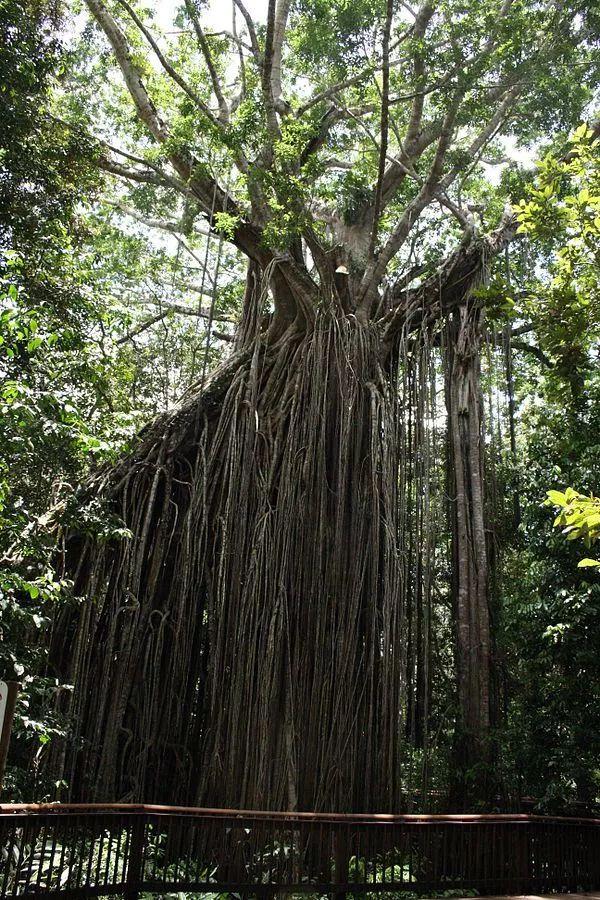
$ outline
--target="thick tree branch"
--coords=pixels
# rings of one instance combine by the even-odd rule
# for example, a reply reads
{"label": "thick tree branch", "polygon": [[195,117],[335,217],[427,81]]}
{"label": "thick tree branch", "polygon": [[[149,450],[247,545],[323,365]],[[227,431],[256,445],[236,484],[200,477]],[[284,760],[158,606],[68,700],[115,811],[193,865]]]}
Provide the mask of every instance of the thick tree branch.
{"label": "thick tree branch", "polygon": [[104,171],[118,176],[126,180],[144,184],[152,184],[162,187],[172,187],[184,194],[188,194],[189,192],[184,183],[165,174],[156,172],[155,170],[144,171],[139,169],[132,169],[106,157],[99,157],[97,161],[98,167]]}
{"label": "thick tree branch", "polygon": [[488,342],[494,346],[501,348],[505,346],[506,336],[508,336],[509,342],[509,349],[511,348],[535,357],[545,368],[552,368],[554,364],[550,358],[542,349],[535,345],[514,338],[519,335],[532,332],[536,329],[530,324],[515,329],[505,328],[502,334],[492,333],[488,332],[487,337]]}
{"label": "thick tree branch", "polygon": [[428,175],[416,197],[409,203],[403,215],[376,258],[371,261],[367,267],[362,280],[360,290],[360,309],[367,313],[373,302],[377,286],[383,277],[391,260],[402,246],[417,219],[434,198],[452,136],[455,122],[462,100],[466,91],[466,85],[455,89],[453,97],[444,117],[439,136],[435,156]]}
{"label": "thick tree branch", "polygon": [[[405,164],[403,169],[399,164],[389,166],[384,180],[383,199],[384,208],[390,202],[403,181],[415,160],[419,159],[430,144],[438,138],[442,124],[440,120],[433,122],[421,129],[424,100],[426,95],[440,89],[451,81],[461,71],[464,80],[468,70],[472,71],[479,67],[484,59],[490,56],[497,47],[500,24],[508,14],[514,0],[504,0],[501,4],[495,24],[482,51],[473,55],[470,59],[461,60],[438,82],[415,92],[412,96],[414,100],[406,136],[396,162]],[[421,9],[415,23],[415,30],[423,38],[434,11],[433,4],[426,3]],[[418,50],[413,59],[413,82],[417,88],[423,81],[425,73],[421,55]],[[490,97],[490,103],[499,95],[496,88]],[[411,99],[411,94],[390,101],[397,102],[403,99]]]}
{"label": "thick tree branch", "polygon": [[[185,231],[184,225],[181,221],[157,219],[143,215],[135,209],[121,201],[105,201],[110,205],[122,213],[144,225],[152,229],[164,231],[177,235],[182,235]],[[194,233],[206,236],[211,235],[211,231],[207,228],[202,228],[194,227]]]}
{"label": "thick tree branch", "polygon": [[281,113],[288,110],[282,102],[282,57],[284,40],[291,0],[277,0],[274,23],[271,70],[270,80],[271,82],[271,92],[276,110]]}
{"label": "thick tree branch", "polygon": [[412,158],[412,146],[419,134],[424,105],[425,92],[421,90],[425,76],[425,68],[423,54],[418,45],[423,39],[434,12],[434,7],[432,3],[426,2],[421,8],[417,16],[414,27],[417,49],[413,56],[413,83],[416,91],[410,116],[403,148],[403,155],[408,158]]}
{"label": "thick tree branch", "polygon": [[[391,165],[382,178],[382,206],[385,207],[406,175],[406,167],[425,150],[428,145],[427,141],[419,141],[426,91],[423,85],[425,77],[425,70],[423,54],[419,48],[413,55],[413,83],[415,90],[413,97],[413,102],[406,135],[397,161],[404,164],[403,169],[398,165]],[[425,35],[428,26],[434,12],[434,4],[426,1],[415,18],[414,29],[414,36],[418,48]],[[429,144],[435,139],[435,133]]]}
{"label": "thick tree branch", "polygon": [[396,157],[391,159],[384,175],[382,191],[382,207],[385,209],[391,201],[405,178],[414,172],[413,164],[439,137],[443,123],[443,118],[437,118],[424,127],[418,136],[410,143],[410,152],[403,151]]}
{"label": "thick tree branch", "polygon": [[454,131],[455,122],[462,101],[466,92],[465,87],[460,87],[455,90],[453,98],[449,106],[444,118],[435,154],[434,159],[425,183],[427,192],[432,194],[440,179],[444,163]]}
{"label": "thick tree branch", "polygon": [[[511,110],[522,88],[521,84],[514,84],[506,92],[495,112],[486,125],[470,144],[466,151],[466,156],[471,160],[476,160],[479,154],[496,134]],[[440,187],[442,191],[446,190],[465,167],[464,164],[457,164],[448,172],[440,182]]]}
{"label": "thick tree branch", "polygon": [[394,229],[377,257],[370,262],[363,277],[360,290],[361,299],[359,305],[361,309],[367,312],[372,303],[375,291],[391,260],[402,246],[414,223],[433,198],[442,170],[443,165],[453,132],[454,124],[466,87],[456,88],[451,102],[445,114],[433,162],[427,178],[416,197],[408,206],[404,214]]}
{"label": "thick tree branch", "polygon": [[544,367],[553,368],[553,362],[541,348],[523,341],[513,340],[511,346],[515,349],[533,356],[541,362]]}
{"label": "thick tree branch", "polygon": [[370,259],[373,255],[377,241],[379,221],[381,206],[383,180],[385,171],[388,145],[389,121],[389,78],[390,74],[389,59],[389,46],[393,12],[393,0],[387,0],[386,17],[383,36],[382,59],[382,82],[380,128],[380,146],[377,183],[376,182],[372,230],[368,255]]}
{"label": "thick tree branch", "polygon": [[[265,43],[265,49],[262,66],[262,91],[268,131],[272,143],[279,137],[279,127],[276,114],[271,78],[273,63],[275,27],[276,0],[268,0],[268,10]],[[264,158],[269,164],[272,157],[273,149],[272,144],[264,148]]]}
{"label": "thick tree branch", "polygon": [[189,193],[189,190],[185,184],[167,173],[159,166],[151,160],[145,158],[115,146],[99,138],[94,138],[100,144],[108,150],[122,157],[152,170],[165,179],[173,183],[173,186],[183,190]]}
{"label": "thick tree branch", "polygon": [[241,0],[233,0],[243,17],[245,21],[252,49],[256,64],[259,68],[262,66],[262,58],[256,32],[255,26],[253,20],[244,4]]}
{"label": "thick tree branch", "polygon": [[322,117],[316,132],[303,149],[299,157],[299,167],[305,164],[309,157],[319,151],[326,143],[331,129],[336,123],[348,118],[353,119],[361,126],[378,148],[377,143],[361,121],[360,117],[376,110],[375,106],[371,104],[352,110],[346,108],[339,104],[332,104]]}
{"label": "thick tree branch", "polygon": [[511,209],[507,209],[497,230],[474,240],[472,234],[467,234],[459,247],[439,266],[437,271],[423,282],[416,290],[405,291],[400,284],[392,294],[392,301],[396,304],[381,320],[384,331],[384,342],[389,349],[404,329],[412,330],[417,327],[434,323],[462,302],[471,289],[479,283],[486,271],[489,258],[497,254],[516,237],[518,222]]}

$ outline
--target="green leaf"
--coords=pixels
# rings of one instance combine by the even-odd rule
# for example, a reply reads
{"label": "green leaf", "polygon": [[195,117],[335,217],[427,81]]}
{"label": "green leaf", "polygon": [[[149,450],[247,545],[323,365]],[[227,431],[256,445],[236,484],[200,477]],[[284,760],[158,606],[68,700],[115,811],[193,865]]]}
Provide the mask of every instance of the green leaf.
{"label": "green leaf", "polygon": [[548,490],[547,495],[548,499],[555,505],[563,506],[567,501],[566,495],[560,491],[554,490]]}

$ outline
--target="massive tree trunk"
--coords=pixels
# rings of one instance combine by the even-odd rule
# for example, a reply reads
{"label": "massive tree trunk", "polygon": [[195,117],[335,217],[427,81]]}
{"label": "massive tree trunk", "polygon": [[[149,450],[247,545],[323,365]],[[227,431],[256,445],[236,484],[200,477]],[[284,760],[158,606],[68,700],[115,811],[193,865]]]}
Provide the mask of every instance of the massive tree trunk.
{"label": "massive tree trunk", "polygon": [[490,577],[484,490],[484,440],[480,361],[482,307],[472,298],[462,303],[448,318],[446,348],[446,394],[448,425],[448,476],[452,546],[452,575],[451,586],[456,632],[455,651],[457,679],[458,713],[455,747],[455,771],[454,802],[462,806],[489,798],[492,788],[491,692]]}

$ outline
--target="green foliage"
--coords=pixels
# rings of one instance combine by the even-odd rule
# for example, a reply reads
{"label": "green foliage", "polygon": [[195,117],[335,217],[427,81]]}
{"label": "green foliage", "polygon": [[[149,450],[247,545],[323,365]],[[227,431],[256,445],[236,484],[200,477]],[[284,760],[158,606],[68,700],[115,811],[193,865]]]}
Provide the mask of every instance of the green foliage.
{"label": "green foliage", "polygon": [[52,73],[60,70],[65,60],[56,31],[58,16],[51,4],[2,4],[0,21],[7,40],[0,52],[3,92],[0,114],[5,141],[0,166],[0,451],[0,608],[1,612],[0,677],[19,680],[23,686],[16,711],[13,759],[21,765],[9,768],[8,784],[13,796],[52,795],[57,787],[38,780],[38,769],[54,738],[64,732],[57,698],[70,688],[45,671],[46,636],[57,605],[69,601],[70,584],[57,576],[52,561],[54,534],[47,513],[54,506],[54,523],[73,513],[72,489],[92,463],[115,455],[132,429],[111,402],[113,372],[99,339],[108,321],[85,281],[89,258],[79,250],[85,233],[77,211],[99,182],[90,147],[53,117],[51,99]]}
{"label": "green foliage", "polygon": [[480,298],[483,302],[488,320],[493,323],[504,323],[515,315],[515,301],[510,295],[510,290],[507,286],[503,278],[497,277],[490,280],[489,283],[481,287],[474,289],[473,295]]}
{"label": "green foliage", "polygon": [[215,227],[218,232],[231,239],[239,222],[239,216],[234,216],[225,212],[217,212],[214,217],[215,221]]}
{"label": "green foliage", "polygon": [[571,385],[574,393],[580,393],[585,372],[589,367],[589,354],[600,333],[600,141],[593,138],[593,131],[584,123],[573,132],[568,142],[568,152],[560,156],[549,154],[539,163],[539,171],[534,185],[529,188],[527,199],[521,200],[517,208],[521,231],[531,236],[539,246],[547,248],[551,254],[548,277],[536,282],[525,310],[534,322],[543,347],[556,359],[556,374]]}
{"label": "green foliage", "polygon": [[322,68],[324,59],[331,60],[334,64],[343,65],[355,60],[360,61],[365,33],[371,29],[374,22],[382,19],[386,7],[380,0],[318,0],[308,3],[299,3],[293,24],[294,30],[290,41],[292,50],[304,64],[318,69]]}
{"label": "green foliage", "polygon": [[[587,491],[584,501],[597,496],[600,467],[600,380],[596,371],[589,377],[583,403],[573,409],[565,396],[548,389],[548,381],[519,375],[518,388],[523,399],[520,426],[520,492],[522,516],[520,539],[506,550],[502,587],[504,613],[499,649],[508,693],[508,717],[502,733],[506,786],[537,798],[543,810],[559,809],[577,800],[590,804],[600,791],[600,773],[597,763],[600,752],[600,584],[592,568],[577,568],[581,555],[577,540],[566,541],[548,515],[547,502],[540,502],[549,483],[578,483]],[[571,490],[551,492],[548,502],[565,510],[583,495]]]}
{"label": "green foliage", "polygon": [[[588,549],[600,538],[600,498],[592,495],[588,497],[577,492],[568,487],[565,492],[551,490],[547,492],[547,504],[557,507],[561,510],[554,521],[554,526],[560,526],[567,540],[582,539]],[[579,568],[600,567],[600,561],[584,558],[578,564]]]}

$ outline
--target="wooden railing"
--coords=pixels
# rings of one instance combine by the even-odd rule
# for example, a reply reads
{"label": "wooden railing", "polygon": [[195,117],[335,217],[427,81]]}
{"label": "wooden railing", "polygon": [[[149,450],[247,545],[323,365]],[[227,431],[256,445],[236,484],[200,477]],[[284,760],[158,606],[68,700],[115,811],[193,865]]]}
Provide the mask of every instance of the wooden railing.
{"label": "wooden railing", "polygon": [[0,805],[0,898],[52,894],[57,897],[123,896],[131,900],[143,893],[178,891],[261,896],[299,892],[343,898],[346,894],[374,895],[378,893],[423,895],[451,890],[484,894],[514,894],[585,891],[600,888],[600,820],[523,815],[347,815],[242,811],[114,804],[109,805]]}

